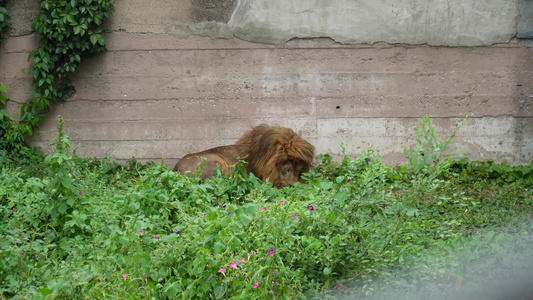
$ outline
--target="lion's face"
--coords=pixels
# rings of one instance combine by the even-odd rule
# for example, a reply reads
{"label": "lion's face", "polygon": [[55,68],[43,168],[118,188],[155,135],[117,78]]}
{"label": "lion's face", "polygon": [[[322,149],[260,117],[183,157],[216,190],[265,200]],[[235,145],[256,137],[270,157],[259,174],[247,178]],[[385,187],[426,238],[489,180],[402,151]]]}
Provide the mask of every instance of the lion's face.
{"label": "lion's face", "polygon": [[314,147],[309,143],[303,139],[291,129],[278,126],[269,126],[264,124],[255,127],[246,133],[237,141],[236,146],[240,155],[247,163],[247,171],[252,173],[256,176],[264,181],[268,181],[272,182],[274,186],[279,188],[291,185],[301,180],[301,174],[309,171],[310,165],[314,155]]}
{"label": "lion's face", "polygon": [[273,182],[274,186],[279,187],[289,186],[293,184],[301,179],[301,174],[307,172],[309,168],[307,167],[307,163],[303,161],[290,160],[286,160],[278,164],[277,169],[279,175],[279,179],[277,182]]}

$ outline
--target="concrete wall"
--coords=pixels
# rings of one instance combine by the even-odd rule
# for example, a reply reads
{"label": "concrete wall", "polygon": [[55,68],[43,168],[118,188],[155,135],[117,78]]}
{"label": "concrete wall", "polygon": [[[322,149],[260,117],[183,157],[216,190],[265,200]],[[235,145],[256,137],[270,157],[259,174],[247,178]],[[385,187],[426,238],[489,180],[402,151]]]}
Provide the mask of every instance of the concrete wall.
{"label": "concrete wall", "polygon": [[[450,135],[457,123],[468,113],[473,113],[469,123],[459,131],[450,151],[466,152],[469,158],[505,160],[517,164],[529,164],[533,157],[533,48],[525,47],[525,41],[516,39],[516,23],[523,12],[516,1],[463,1],[338,1],[339,6],[325,7],[314,1],[210,1],[206,0],[158,1],[124,0],[116,2],[116,14],[106,23],[108,52],[83,60],[72,81],[78,92],[66,102],[55,106],[31,142],[46,149],[50,140],[56,133],[56,114],[65,117],[67,131],[79,154],[100,157],[111,156],[122,161],[134,156],[138,159],[160,161],[163,157],[170,166],[186,153],[235,142],[246,129],[263,122],[291,127],[315,145],[318,153],[330,153],[339,158],[341,142],[354,157],[372,145],[377,146],[388,164],[403,162],[403,148],[414,145],[417,119],[427,113],[432,117],[442,138]],[[31,91],[31,75],[20,73],[20,69],[28,67],[27,54],[37,46],[38,37],[28,33],[28,22],[15,23],[18,18],[28,19],[39,11],[37,1],[20,0],[9,2],[15,27],[0,48],[0,82],[7,84],[11,102],[8,110],[15,113]],[[435,20],[431,17],[447,10],[454,18]],[[402,17],[396,19],[385,9],[388,5],[398,7],[392,12]],[[384,22],[383,26],[373,25],[371,15]],[[345,18],[334,18],[344,10]],[[447,47],[457,45],[478,47]],[[364,44],[382,41],[389,43]]]}

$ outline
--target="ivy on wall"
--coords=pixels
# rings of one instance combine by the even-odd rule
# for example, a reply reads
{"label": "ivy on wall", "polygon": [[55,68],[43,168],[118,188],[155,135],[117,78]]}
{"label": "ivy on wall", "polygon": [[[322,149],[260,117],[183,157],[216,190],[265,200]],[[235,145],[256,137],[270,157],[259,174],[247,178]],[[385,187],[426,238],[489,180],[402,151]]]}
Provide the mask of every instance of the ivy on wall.
{"label": "ivy on wall", "polygon": [[11,26],[11,21],[6,9],[5,8],[6,0],[0,0],[0,41],[1,43],[3,39],[4,29],[10,26]]}
{"label": "ivy on wall", "polygon": [[[12,127],[12,122],[7,113],[3,108],[9,99],[6,94],[7,93],[6,86],[0,83],[0,145],[4,147],[4,142],[5,138],[6,130],[7,129]],[[11,26],[11,21],[6,9],[5,8],[6,0],[0,0],[0,44],[2,41],[4,36],[4,32],[7,27]]]}
{"label": "ivy on wall", "polygon": [[[50,109],[52,103],[64,100],[75,92],[75,88],[70,83],[70,76],[80,63],[83,56],[97,53],[106,50],[104,37],[101,26],[103,20],[114,12],[114,0],[41,0],[40,12],[32,24],[32,29],[41,34],[38,48],[30,53],[29,58],[32,64],[29,70],[33,75],[33,85],[35,89],[31,94],[28,100],[22,105],[18,122],[11,121],[3,108],[0,114],[0,142],[5,150],[15,150],[24,145],[26,136],[32,136],[38,124],[44,120],[44,112]],[[0,105],[5,105],[5,100]]]}

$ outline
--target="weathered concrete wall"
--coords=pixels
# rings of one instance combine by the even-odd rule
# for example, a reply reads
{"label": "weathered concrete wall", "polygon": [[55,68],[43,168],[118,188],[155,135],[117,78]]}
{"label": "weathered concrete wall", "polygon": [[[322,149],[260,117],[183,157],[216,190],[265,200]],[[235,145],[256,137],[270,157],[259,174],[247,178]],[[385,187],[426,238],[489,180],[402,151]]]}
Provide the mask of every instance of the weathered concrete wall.
{"label": "weathered concrete wall", "polygon": [[293,37],[304,38],[326,36],[342,43],[373,43],[377,42],[461,46],[488,45],[507,42],[515,35],[517,8],[516,0],[488,0],[484,1],[470,0],[451,1],[433,0],[385,0],[381,1],[371,0],[340,0],[333,4],[328,1],[315,0],[305,1],[268,0],[241,0],[229,24],[236,36],[249,40],[272,43],[284,43]]}
{"label": "weathered concrete wall", "polygon": [[116,2],[117,14],[108,25],[110,29],[131,32],[171,33],[183,37],[193,34],[214,37],[238,37],[249,41],[272,44],[282,44],[293,38],[305,38],[328,37],[340,43],[354,44],[383,42],[387,43],[420,44],[458,46],[475,46],[509,42],[512,37],[516,36],[516,24],[519,13],[519,8],[517,0],[386,0],[339,0],[334,2],[317,0],[239,0],[197,0],[163,1],[125,0]]}
{"label": "weathered concrete wall", "polygon": [[[54,106],[43,125],[32,139],[32,144],[48,149],[49,140],[56,134],[56,114],[65,117],[67,131],[79,153],[91,157],[112,156],[121,161],[132,158],[158,161],[164,157],[170,166],[186,153],[235,142],[246,129],[263,122],[276,123],[293,128],[316,146],[318,153],[330,153],[339,158],[342,142],[350,155],[356,156],[371,145],[377,146],[389,165],[403,161],[403,149],[414,144],[417,119],[427,113],[432,117],[442,138],[450,135],[458,121],[471,111],[471,121],[459,131],[450,151],[465,152],[472,159],[490,158],[524,164],[530,162],[533,156],[533,48],[526,48],[521,40],[489,47],[462,48],[379,44],[373,45],[343,45],[326,38],[294,40],[278,46],[255,43],[236,38],[216,39],[185,34],[184,30],[209,36],[233,36],[235,27],[231,25],[244,2],[228,1],[157,1],[123,0],[116,3],[116,15],[106,24],[108,52],[84,60],[74,76],[77,93],[65,103]],[[37,47],[38,36],[27,34],[23,21],[0,47],[0,82],[5,83],[12,100],[8,110],[15,113],[31,91],[31,76],[19,70],[27,67],[28,52]],[[494,11],[497,2],[510,9],[493,18],[507,19],[515,1],[487,1]],[[31,0],[25,0],[25,15],[39,8]],[[506,41],[517,32],[515,27],[510,35],[497,33]],[[293,34],[280,33],[283,39]],[[295,7],[297,1],[288,1]]]}
{"label": "weathered concrete wall", "polygon": [[519,0],[519,13],[517,23],[517,38],[524,38],[533,39],[533,0]]}

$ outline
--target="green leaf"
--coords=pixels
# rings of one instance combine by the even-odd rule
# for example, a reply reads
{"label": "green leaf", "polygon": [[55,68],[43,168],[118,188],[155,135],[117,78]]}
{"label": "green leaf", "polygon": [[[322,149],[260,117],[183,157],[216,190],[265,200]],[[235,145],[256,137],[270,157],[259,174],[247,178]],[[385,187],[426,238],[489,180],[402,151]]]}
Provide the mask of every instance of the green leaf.
{"label": "green leaf", "polygon": [[64,214],[68,208],[70,206],[66,203],[61,203],[58,207],[58,211],[62,214]]}
{"label": "green leaf", "polygon": [[72,179],[69,177],[64,177],[60,179],[62,185],[67,188],[70,189],[72,185]]}
{"label": "green leaf", "polygon": [[40,292],[42,296],[46,298],[46,296],[50,294],[51,292],[48,287],[42,287],[44,288],[40,288],[39,291]]}
{"label": "green leaf", "polygon": [[242,244],[242,241],[237,237],[235,236],[231,238],[230,242],[231,246],[231,250],[235,251],[239,249],[239,248]]}
{"label": "green leaf", "polygon": [[339,235],[334,236],[333,238],[331,238],[329,242],[331,246],[334,246],[338,244],[342,237]]}
{"label": "green leaf", "polygon": [[223,298],[227,290],[227,286],[225,285],[217,285],[219,286],[215,286],[214,289],[215,298],[218,299],[219,299]]}
{"label": "green leaf", "polygon": [[90,35],[90,40],[93,45],[96,45],[94,44],[98,43],[102,46],[104,46],[105,42],[105,38],[103,34],[94,34]]}
{"label": "green leaf", "polygon": [[100,34],[97,36],[98,42],[101,46],[103,46],[105,45],[105,36],[103,34]]}
{"label": "green leaf", "polygon": [[174,282],[170,281],[166,283],[163,289],[163,291],[166,295],[167,297],[171,298],[175,296],[181,289],[181,287],[179,283],[178,282]]}
{"label": "green leaf", "polygon": [[238,215],[240,221],[243,226],[248,226],[246,225],[250,224],[253,219],[253,217],[245,214],[242,214]]}
{"label": "green leaf", "polygon": [[347,198],[348,200],[349,195],[345,193],[341,192],[339,192],[335,197],[335,201],[337,201],[337,203],[344,203]]}
{"label": "green leaf", "polygon": [[332,272],[331,268],[327,267],[325,267],[323,271],[324,275],[328,275],[332,273]]}
{"label": "green leaf", "polygon": [[217,241],[214,246],[213,249],[215,254],[219,254],[223,252],[226,248],[225,244],[221,241]]}
{"label": "green leaf", "polygon": [[139,210],[140,208],[140,203],[138,202],[131,202],[129,205],[129,209],[133,212],[135,212]]}
{"label": "green leaf", "polygon": [[320,188],[324,190],[328,190],[332,188],[333,187],[333,183],[328,181],[321,181],[320,184]]}
{"label": "green leaf", "polygon": [[77,199],[75,198],[77,197],[75,197],[71,195],[71,196],[68,197],[66,203],[70,206],[72,207],[75,204]]}
{"label": "green leaf", "polygon": [[91,35],[90,36],[90,40],[93,45],[95,45],[98,41],[98,36],[95,34]]}

